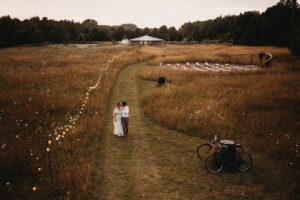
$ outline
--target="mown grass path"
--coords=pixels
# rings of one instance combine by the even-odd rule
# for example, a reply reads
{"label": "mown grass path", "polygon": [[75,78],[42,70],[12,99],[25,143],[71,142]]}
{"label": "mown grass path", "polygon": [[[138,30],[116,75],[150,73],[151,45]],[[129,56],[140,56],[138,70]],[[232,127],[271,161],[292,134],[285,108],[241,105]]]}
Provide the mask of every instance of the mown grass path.
{"label": "mown grass path", "polygon": [[[105,120],[104,132],[97,139],[99,146],[99,151],[97,157],[97,167],[94,175],[93,188],[93,193],[94,199],[207,199],[259,199],[265,196],[266,181],[270,179],[270,174],[262,168],[255,167],[251,172],[243,173],[226,173],[219,175],[208,174],[199,160],[194,153],[197,145],[204,142],[203,140],[163,128],[152,122],[144,115],[139,101],[143,94],[154,87],[156,83],[142,80],[138,76],[141,71],[150,68],[143,63],[138,63],[127,67],[120,72],[118,76],[109,99],[109,105]],[[127,101],[130,111],[130,117],[129,134],[125,137],[119,138],[113,135],[113,126],[112,113],[117,101]]]}

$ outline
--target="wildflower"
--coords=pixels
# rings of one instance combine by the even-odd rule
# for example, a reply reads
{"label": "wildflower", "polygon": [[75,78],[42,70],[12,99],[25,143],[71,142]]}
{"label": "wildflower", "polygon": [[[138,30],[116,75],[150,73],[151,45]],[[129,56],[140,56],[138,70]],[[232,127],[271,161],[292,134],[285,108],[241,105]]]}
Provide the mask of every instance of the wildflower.
{"label": "wildflower", "polygon": [[14,137],[19,138],[19,135],[18,134]]}
{"label": "wildflower", "polygon": [[34,187],[32,189],[33,191],[37,191],[35,190],[38,188]]}
{"label": "wildflower", "polygon": [[270,133],[270,136],[272,136],[272,133]]}
{"label": "wildflower", "polygon": [[50,148],[48,146],[46,149],[47,152],[50,152]]}
{"label": "wildflower", "polygon": [[4,148],[8,145],[4,144],[0,147]]}
{"label": "wildflower", "polygon": [[42,169],[40,167],[36,170],[41,171]]}
{"label": "wildflower", "polygon": [[36,160],[39,160],[39,157],[36,157]]}
{"label": "wildflower", "polygon": [[293,162],[290,162],[290,165],[293,165]]}
{"label": "wildflower", "polygon": [[48,140],[48,141],[49,146],[52,142],[51,140]]}
{"label": "wildflower", "polygon": [[9,184],[10,186],[10,182],[6,182],[7,187]]}
{"label": "wildflower", "polygon": [[30,156],[33,156],[33,153],[30,153]]}

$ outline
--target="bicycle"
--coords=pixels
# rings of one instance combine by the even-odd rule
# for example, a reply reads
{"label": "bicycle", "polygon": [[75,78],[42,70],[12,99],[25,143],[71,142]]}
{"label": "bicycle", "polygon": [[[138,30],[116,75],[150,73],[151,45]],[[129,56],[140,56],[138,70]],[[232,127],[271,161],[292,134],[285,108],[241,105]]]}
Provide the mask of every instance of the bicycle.
{"label": "bicycle", "polygon": [[240,171],[246,171],[251,169],[253,161],[252,157],[249,153],[245,152],[243,147],[239,144],[235,144],[235,142],[231,140],[220,140],[220,142],[217,142],[217,135],[214,139],[210,144],[201,144],[197,149],[197,154],[200,159],[205,161],[204,163],[207,170],[212,173],[218,173],[223,169],[225,164],[234,167]]}

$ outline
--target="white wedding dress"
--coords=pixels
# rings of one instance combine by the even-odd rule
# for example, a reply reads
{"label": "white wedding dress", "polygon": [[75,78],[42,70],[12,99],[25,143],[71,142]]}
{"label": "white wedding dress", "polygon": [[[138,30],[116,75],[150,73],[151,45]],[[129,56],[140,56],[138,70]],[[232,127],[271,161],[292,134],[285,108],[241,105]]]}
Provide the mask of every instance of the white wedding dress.
{"label": "white wedding dress", "polygon": [[119,109],[117,108],[114,109],[114,114],[116,118],[116,122],[113,118],[114,122],[114,131],[113,133],[118,136],[121,137],[119,136],[124,136],[123,128],[121,122],[121,111],[117,110]]}

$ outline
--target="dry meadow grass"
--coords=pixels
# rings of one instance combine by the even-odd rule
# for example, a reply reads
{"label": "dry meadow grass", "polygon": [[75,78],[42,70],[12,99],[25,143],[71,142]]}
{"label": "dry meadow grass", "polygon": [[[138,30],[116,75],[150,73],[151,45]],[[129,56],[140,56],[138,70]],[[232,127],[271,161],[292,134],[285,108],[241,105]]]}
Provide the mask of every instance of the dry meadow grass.
{"label": "dry meadow grass", "polygon": [[[277,64],[284,63],[291,59],[296,59],[291,56],[290,52],[287,48],[283,48],[268,46],[257,47],[243,46],[212,45],[204,45],[184,46],[168,45],[163,48],[159,50],[151,48],[144,48],[143,50],[157,56],[148,63],[151,65],[157,65],[160,63],[166,63],[189,62],[209,62],[230,63],[230,55],[247,54],[253,54],[257,55],[261,52],[266,52],[271,53],[274,57]],[[233,63],[245,64],[250,62],[251,58],[249,55],[239,57],[231,59]],[[253,64],[260,64],[259,56],[253,56]]]}
{"label": "dry meadow grass", "polygon": [[300,174],[299,150],[300,140],[299,130],[300,98],[300,84],[299,80],[300,74],[300,62],[291,56],[287,49],[283,48],[269,47],[234,47],[210,45],[205,48],[205,46],[180,47],[168,46],[161,52],[165,57],[157,57],[149,63],[151,64],[179,62],[214,61],[226,63],[226,55],[238,53],[256,53],[262,51],[271,52],[274,56],[273,67],[255,72],[222,73],[190,71],[158,68],[145,71],[140,74],[143,79],[156,81],[159,76],[165,76],[168,83],[164,89],[156,88],[146,94],[143,99],[144,109],[146,115],[163,126],[183,132],[191,136],[210,139],[216,134],[223,138],[233,139],[244,145],[251,152],[260,152],[277,161],[279,169],[277,174],[279,180],[285,170],[293,171],[295,175],[294,180],[285,184],[285,190],[288,186],[290,193],[298,192],[299,186],[298,178]]}
{"label": "dry meadow grass", "polygon": [[[95,140],[101,133],[110,93],[116,77],[121,68],[129,64],[152,58],[147,64],[156,65],[162,62],[167,63],[177,62],[210,61],[228,63],[228,55],[239,54],[257,53],[264,51],[272,53],[275,57],[272,68],[256,72],[238,73],[206,73],[176,70],[153,69],[142,72],[140,76],[147,80],[156,80],[158,76],[166,76],[168,83],[166,88],[150,90],[143,98],[143,107],[147,116],[165,127],[183,132],[187,135],[210,139],[215,134],[228,138],[234,138],[253,152],[265,154],[279,163],[278,178],[286,176],[282,169],[292,170],[296,177],[282,180],[277,184],[288,184],[283,190],[288,198],[298,188],[299,162],[298,148],[299,144],[299,61],[292,57],[287,49],[274,47],[253,47],[210,45],[182,46],[166,46],[162,48],[142,47],[144,48],[108,46],[81,48],[60,45],[56,46],[7,48],[0,50],[0,167],[0,199],[87,199],[91,197],[92,173],[95,169],[97,153],[99,149]],[[81,111],[88,87],[94,85],[99,75],[99,71],[106,66],[107,60],[123,52],[111,66],[111,70],[105,72],[99,88],[91,93],[91,97]],[[75,125],[70,122],[71,117],[77,116],[79,112],[83,113]],[[60,137],[57,142],[54,129],[60,127],[58,133]],[[242,59],[234,62],[248,62]],[[253,62],[259,63],[258,57]],[[216,180],[212,175],[210,181]],[[50,148],[49,154],[45,148]],[[234,179],[228,178],[228,183]],[[169,141],[166,135],[165,141]],[[159,150],[155,153],[159,156]],[[184,147],[189,149],[194,147]]]}
{"label": "dry meadow grass", "polygon": [[[0,136],[0,199],[56,199],[60,198],[85,199],[89,196],[91,177],[95,164],[95,153],[96,149],[95,135],[101,131],[103,119],[107,104],[107,98],[116,76],[120,69],[128,64],[147,59],[149,55],[140,51],[133,47],[91,47],[83,49],[66,46],[46,46],[42,47],[23,47],[9,48],[0,50]],[[91,105],[88,101],[79,120],[74,124],[70,122],[71,117],[78,116],[88,88],[96,83],[99,76],[100,69],[105,67],[108,59],[123,52],[111,66],[111,70],[105,72],[99,88],[91,93]],[[61,127],[57,134],[55,135],[54,127]],[[58,142],[54,139],[60,134]],[[45,149],[50,148],[49,154]],[[61,133],[63,129],[66,133]]]}

